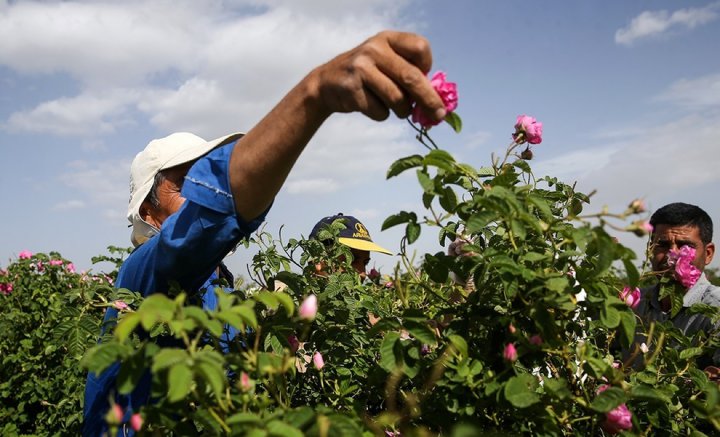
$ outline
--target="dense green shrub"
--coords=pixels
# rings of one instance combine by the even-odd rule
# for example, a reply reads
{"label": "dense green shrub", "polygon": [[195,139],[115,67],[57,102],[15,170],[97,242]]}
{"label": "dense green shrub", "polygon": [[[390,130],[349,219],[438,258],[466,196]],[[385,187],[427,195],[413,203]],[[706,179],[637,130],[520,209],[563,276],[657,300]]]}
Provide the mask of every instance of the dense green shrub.
{"label": "dense green shrub", "polygon": [[110,295],[114,273],[97,275],[75,272],[74,266],[55,252],[32,254],[24,250],[18,259],[0,271],[0,378],[0,434],[4,436],[17,435],[79,435],[82,418],[82,402],[86,371],[80,367],[80,360],[86,350],[96,343],[101,319],[104,310],[103,297]]}

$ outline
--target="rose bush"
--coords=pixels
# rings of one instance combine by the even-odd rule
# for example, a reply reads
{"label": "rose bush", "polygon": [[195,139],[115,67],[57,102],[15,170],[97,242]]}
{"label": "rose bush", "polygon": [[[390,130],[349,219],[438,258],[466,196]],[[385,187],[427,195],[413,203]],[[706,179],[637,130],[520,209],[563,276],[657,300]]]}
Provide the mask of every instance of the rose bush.
{"label": "rose bush", "polygon": [[[77,430],[83,379],[76,365],[82,349],[94,343],[102,308],[112,305],[122,309],[116,328],[83,355],[82,366],[96,373],[119,361],[118,391],[128,394],[147,370],[151,375],[154,401],[129,418],[110,410],[105,418],[115,431],[124,421],[142,435],[340,435],[599,435],[623,432],[629,435],[708,435],[720,432],[720,391],[702,370],[702,362],[720,346],[716,335],[687,337],[667,323],[639,321],[630,308],[637,300],[636,287],[660,280],[662,297],[669,296],[676,314],[685,289],[672,268],[658,276],[642,271],[635,253],[615,241],[608,230],[647,234],[642,205],[633,202],[625,213],[584,213],[591,198],[551,176],[536,178],[519,148],[533,123],[522,125],[522,139],[516,126],[516,141],[482,168],[459,162],[429,139],[426,126],[416,130],[428,152],[399,159],[388,168],[388,179],[414,170],[424,214],[401,210],[386,219],[382,228],[404,226],[400,262],[391,272],[376,272],[366,282],[353,272],[350,249],[340,244],[327,246],[319,241],[336,238],[341,224],[333,224],[318,235],[318,240],[281,239],[262,232],[245,242],[246,250],[255,250],[249,281],[229,295],[217,289],[218,311],[203,311],[184,290],[143,298],[128,290],[111,291],[106,281],[88,292],[79,275],[69,275],[45,258],[31,255],[10,265],[0,280],[11,292],[0,296],[8,309],[10,300],[38,289],[33,302],[50,293],[58,301],[13,311],[4,328],[15,330],[3,344],[3,379],[3,431],[71,435]],[[68,338],[77,338],[78,351],[44,367],[51,390],[41,391],[18,379],[27,380],[27,361],[39,367],[48,341],[40,341],[31,354],[12,349],[34,334],[34,326],[21,324],[20,315],[43,318],[50,307],[92,315],[88,326],[76,312],[38,334],[56,346]],[[452,250],[412,255],[412,245],[423,232],[436,232],[440,248],[454,243]],[[222,353],[219,340],[228,324],[240,331],[228,353]],[[719,309],[701,305],[691,309],[717,319]],[[156,338],[173,336],[172,346],[159,346]],[[449,123],[458,130],[460,117],[453,116]],[[54,377],[63,374],[65,387]],[[642,333],[642,345],[633,341]]]}
{"label": "rose bush", "polygon": [[[14,261],[0,271],[0,349],[0,435],[79,435],[82,416],[82,398],[84,390],[85,373],[80,366],[80,360],[86,350],[96,343],[102,314],[112,292],[113,273],[104,274],[76,273],[74,265],[55,252],[34,254],[24,249]],[[111,255],[97,259],[121,262],[124,250],[110,247]]]}

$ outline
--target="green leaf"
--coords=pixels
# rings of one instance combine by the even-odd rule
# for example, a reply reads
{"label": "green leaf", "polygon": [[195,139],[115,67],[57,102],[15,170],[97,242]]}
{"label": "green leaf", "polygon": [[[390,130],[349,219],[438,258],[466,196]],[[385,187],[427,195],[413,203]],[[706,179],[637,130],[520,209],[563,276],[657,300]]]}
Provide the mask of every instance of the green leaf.
{"label": "green leaf", "polygon": [[224,369],[220,366],[204,361],[196,363],[196,369],[201,374],[212,390],[217,399],[221,399],[226,382]]}
{"label": "green leaf", "polygon": [[534,392],[538,386],[537,378],[529,374],[520,374],[509,379],[504,388],[504,394],[506,399],[514,406],[518,408],[526,408],[540,401],[538,394]]}
{"label": "green leaf", "polygon": [[445,187],[440,195],[439,200],[440,205],[447,211],[453,213],[457,207],[457,196],[454,190],[450,187]]}
{"label": "green leaf", "polygon": [[130,394],[145,373],[145,352],[143,348],[137,351],[128,359],[123,360],[118,374],[116,383],[118,392],[121,394]]}
{"label": "green leaf", "polygon": [[460,133],[462,129],[462,121],[460,117],[457,113],[453,112],[448,112],[444,118],[445,122],[449,124],[453,129],[456,133]]}
{"label": "green leaf", "polygon": [[635,333],[637,321],[635,315],[630,311],[620,311],[619,313],[620,317],[621,341],[624,347],[629,347],[634,340]]}
{"label": "green leaf", "polygon": [[380,360],[380,364],[382,368],[389,372],[393,372],[396,368],[398,363],[401,362],[395,355],[395,345],[399,338],[399,334],[396,332],[387,332],[380,347],[380,352],[381,356]]}
{"label": "green leaf", "polygon": [[243,331],[245,328],[243,318],[234,311],[229,310],[221,311],[216,313],[216,317],[220,320],[229,325],[235,328],[240,331]]}
{"label": "green leaf", "polygon": [[662,403],[672,403],[672,398],[665,393],[650,386],[642,384],[636,384],[632,386],[630,393],[634,399],[639,399],[656,401]]}
{"label": "green leaf", "polygon": [[238,305],[231,308],[231,312],[238,314],[242,318],[245,323],[254,329],[257,329],[257,324],[258,326],[257,319],[254,310],[244,304],[242,305]]}
{"label": "green leaf", "polygon": [[623,261],[628,279],[628,285],[631,289],[637,287],[640,279],[640,275],[636,266],[632,262],[632,260],[628,259],[623,259]]}
{"label": "green leaf", "polygon": [[123,358],[129,354],[131,350],[129,347],[118,343],[101,343],[87,351],[81,362],[82,367],[86,368],[91,372],[98,374],[102,373],[105,369],[117,361]]}
{"label": "green leaf", "polygon": [[290,425],[278,420],[273,420],[267,424],[267,429],[271,436],[284,437],[303,437],[304,435],[300,430]]}
{"label": "green leaf", "polygon": [[189,359],[189,354],[185,349],[169,348],[164,348],[153,357],[152,373],[156,373],[161,370],[176,364],[184,362]]}
{"label": "green leaf", "polygon": [[423,157],[419,155],[413,155],[408,157],[402,158],[394,162],[390,167],[386,175],[386,179],[396,176],[407,170],[412,168],[421,166],[423,161]]}
{"label": "green leaf", "polygon": [[275,295],[275,293],[265,290],[263,290],[253,295],[254,299],[264,304],[268,308],[272,310],[276,310],[280,303],[278,299]]}
{"label": "green leaf", "polygon": [[468,357],[468,346],[466,340],[462,337],[458,335],[454,334],[448,335],[448,339],[452,345],[459,354],[464,357]]}
{"label": "green leaf", "polygon": [[417,218],[416,213],[412,212],[401,211],[400,213],[392,215],[386,218],[382,225],[381,230],[383,231],[397,225],[409,222],[416,222]]}
{"label": "green leaf", "polygon": [[283,307],[284,307],[289,317],[294,315],[295,305],[291,297],[287,294],[283,292],[274,292],[275,296]]}
{"label": "green leaf", "polygon": [[141,316],[136,312],[127,314],[120,320],[115,328],[114,333],[115,338],[120,342],[123,342],[127,340],[129,336],[135,329],[141,320]]}
{"label": "green leaf", "polygon": [[431,179],[426,170],[422,169],[418,169],[416,173],[419,182],[422,188],[425,193],[430,193],[434,194],[435,193],[433,180]]}
{"label": "green leaf", "polygon": [[176,402],[186,397],[191,390],[193,378],[192,370],[185,363],[178,363],[170,368],[168,375],[168,398],[170,402]]}
{"label": "green leaf", "polygon": [[229,425],[238,425],[243,424],[258,425],[262,425],[262,419],[257,414],[251,413],[247,413],[243,412],[232,415],[228,418],[226,422]]}
{"label": "green leaf", "polygon": [[622,390],[616,387],[610,387],[597,395],[590,405],[590,408],[600,413],[606,413],[610,411],[626,401],[626,395]]}
{"label": "green leaf", "polygon": [[692,347],[684,349],[680,352],[679,357],[682,360],[686,360],[703,354],[703,348],[699,347]]}
{"label": "green leaf", "polygon": [[427,325],[427,323],[411,321],[405,321],[404,326],[408,331],[411,335],[424,344],[432,345],[436,345],[436,339],[434,331]]}
{"label": "green leaf", "polygon": [[569,389],[567,385],[567,381],[563,378],[558,379],[552,378],[548,378],[544,380],[544,388],[549,394],[557,399],[561,400],[568,399],[572,397],[572,393]]}
{"label": "green leaf", "polygon": [[455,165],[455,160],[451,154],[444,150],[440,149],[434,149],[429,152],[423,159],[423,164],[427,166],[434,166],[442,169],[447,171],[451,171]]}
{"label": "green leaf", "polygon": [[600,320],[606,328],[616,328],[620,323],[621,319],[620,312],[606,301],[600,311]]}
{"label": "green leaf", "polygon": [[405,235],[407,239],[408,244],[412,244],[419,238],[421,231],[421,226],[416,223],[412,222],[407,224],[406,229]]}

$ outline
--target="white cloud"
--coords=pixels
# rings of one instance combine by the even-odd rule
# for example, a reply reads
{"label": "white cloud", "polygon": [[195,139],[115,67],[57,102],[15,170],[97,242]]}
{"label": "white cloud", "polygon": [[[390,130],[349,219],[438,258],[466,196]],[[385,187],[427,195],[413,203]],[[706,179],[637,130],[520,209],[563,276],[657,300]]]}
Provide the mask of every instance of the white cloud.
{"label": "white cloud", "polygon": [[695,109],[703,109],[713,107],[720,107],[720,74],[713,74],[694,79],[683,79],[674,83],[664,92],[657,99],[661,101],[668,101],[683,106]]}
{"label": "white cloud", "polygon": [[65,97],[42,103],[32,109],[13,113],[3,125],[5,129],[12,131],[20,131],[40,133],[50,133],[60,135],[83,135],[112,133],[119,127],[129,122],[127,118],[126,105],[136,99],[137,93],[132,90],[117,89],[108,91],[101,96],[89,93],[67,98]]}
{"label": "white cloud", "polygon": [[325,194],[337,191],[339,188],[338,184],[334,180],[327,178],[318,178],[316,179],[297,179],[286,182],[285,189],[292,194]]}
{"label": "white cloud", "polygon": [[70,163],[67,170],[60,175],[59,179],[64,185],[85,198],[87,203],[94,207],[100,206],[111,207],[127,205],[129,197],[129,174],[130,162],[113,160],[101,162],[75,161]]}
{"label": "white cloud", "polygon": [[76,200],[71,200],[63,202],[57,203],[51,208],[56,211],[62,211],[80,209],[85,208],[86,204],[81,200],[74,199]]}
{"label": "white cloud", "polygon": [[718,18],[718,13],[715,11],[720,7],[720,3],[716,2],[701,8],[694,8],[680,9],[670,13],[666,10],[654,11],[644,11],[632,20],[629,25],[616,31],[615,36],[615,42],[619,44],[630,45],[636,41],[642,39],[660,36],[672,30],[680,28],[691,29],[708,23]]}
{"label": "white cloud", "polygon": [[289,192],[295,194],[303,192],[295,185],[297,181],[310,180],[319,180],[318,175],[321,175],[321,180],[326,180],[331,184],[323,192],[330,192],[346,187],[356,185],[368,179],[382,179],[390,163],[399,158],[417,151],[417,147],[413,141],[404,122],[394,122],[376,123],[356,114],[336,116],[329,120],[313,139],[299,159],[288,180]]}
{"label": "white cloud", "polygon": [[400,21],[399,12],[408,1],[393,2],[390,6],[385,1],[317,0],[299,2],[284,0],[245,0],[232,3],[157,0],[149,2],[133,0],[120,3],[104,2],[19,2],[0,9],[0,63],[20,72],[68,74],[79,82],[80,90],[77,96],[63,96],[12,115],[5,125],[11,129],[69,135],[84,135],[110,132],[126,119],[121,118],[139,108],[160,131],[192,131],[206,137],[216,137],[229,131],[248,130],[311,68],[356,45],[376,31],[397,26]]}

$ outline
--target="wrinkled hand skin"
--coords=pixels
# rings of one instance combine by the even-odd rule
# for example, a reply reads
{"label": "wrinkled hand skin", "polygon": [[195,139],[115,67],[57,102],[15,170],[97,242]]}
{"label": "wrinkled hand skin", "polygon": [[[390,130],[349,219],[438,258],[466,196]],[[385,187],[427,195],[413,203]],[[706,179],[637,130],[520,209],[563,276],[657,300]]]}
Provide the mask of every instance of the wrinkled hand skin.
{"label": "wrinkled hand skin", "polygon": [[391,110],[399,117],[408,117],[414,102],[431,117],[440,120],[445,116],[445,108],[441,98],[434,89],[426,75],[432,64],[432,54],[427,40],[415,34],[387,31],[374,36],[355,48],[343,53],[312,71],[302,80],[254,127],[238,142],[231,158],[230,181],[238,216],[249,222],[267,209],[274,199],[300,154],[316,132],[329,116],[336,112],[360,112],[375,120],[386,120]]}
{"label": "wrinkled hand skin", "polygon": [[444,104],[431,85],[427,75],[432,65],[432,56],[429,43],[425,38],[415,34],[389,31],[385,31],[374,36],[355,48],[338,56],[315,70],[308,76],[316,82],[321,102],[328,114],[335,112],[360,112],[377,121],[387,119],[390,110],[402,119],[410,114],[412,103],[416,102],[439,121],[445,116]]}

